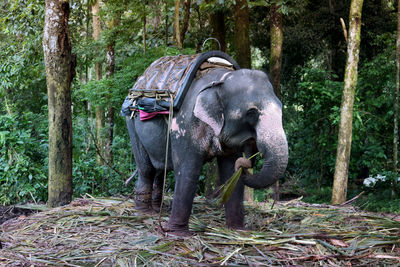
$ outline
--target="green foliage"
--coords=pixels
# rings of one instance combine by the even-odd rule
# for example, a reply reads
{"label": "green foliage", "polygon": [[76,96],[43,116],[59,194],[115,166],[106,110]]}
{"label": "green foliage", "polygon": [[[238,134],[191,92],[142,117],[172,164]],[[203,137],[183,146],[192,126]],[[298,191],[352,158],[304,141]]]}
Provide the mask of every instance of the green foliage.
{"label": "green foliage", "polygon": [[39,112],[44,103],[46,90],[45,83],[45,74],[43,62],[42,47],[42,40],[41,36],[43,29],[44,3],[39,0],[28,0],[26,1],[5,1],[0,2],[0,72],[0,98],[4,98],[9,104],[9,111],[24,109],[28,109],[34,112]]}
{"label": "green foliage", "polygon": [[[0,108],[1,112],[0,123],[0,203],[10,203],[30,201],[45,201],[47,197],[47,127],[45,123],[47,119],[46,110],[42,108],[46,100],[45,76],[42,51],[41,36],[43,29],[44,5],[43,1],[37,0],[13,1],[0,1],[0,58]],[[3,110],[9,115],[3,115]]]}
{"label": "green foliage", "polygon": [[[287,105],[284,112],[288,139],[290,148],[290,157],[288,169],[289,174],[300,177],[307,194],[306,201],[315,202],[330,202],[331,193],[326,190],[332,185],[335,162],[338,123],[340,118],[340,105],[343,83],[335,81],[336,77],[328,71],[323,69],[318,61],[311,61],[308,68],[299,69],[289,85],[290,94],[285,97]],[[349,171],[349,197],[358,194],[361,189],[359,185],[362,181],[363,169],[368,169],[370,174],[387,174],[392,168],[393,116],[393,94],[395,82],[394,56],[388,49],[360,66],[357,91],[354,106],[352,147]],[[390,183],[386,183],[384,187],[374,189],[375,196],[384,195],[390,188]]]}
{"label": "green foliage", "polygon": [[159,48],[157,49],[150,49],[144,56],[140,50],[133,52],[133,50],[131,55],[126,57],[123,62],[118,63],[118,68],[113,76],[109,78],[103,78],[102,80],[98,81],[93,80],[87,83],[77,84],[76,88],[73,92],[73,99],[77,102],[88,101],[94,106],[98,106],[105,107],[110,105],[119,110],[121,104],[127,95],[128,91],[133,85],[135,81],[153,61],[164,55],[164,48]]}
{"label": "green foliage", "polygon": [[319,188],[311,187],[307,188],[307,196],[303,198],[303,201],[313,203],[330,203],[332,194],[332,187],[330,186],[326,186]]}
{"label": "green foliage", "polygon": [[323,180],[322,177],[329,177],[334,170],[338,121],[340,116],[339,111],[342,87],[342,82],[331,81],[331,74],[323,69],[310,67],[299,70],[298,77],[297,90],[287,98],[288,105],[284,115],[286,119],[285,127],[290,148],[289,172],[308,178],[303,183],[319,187],[329,184],[330,180]]}
{"label": "green foliage", "polygon": [[249,7],[259,7],[257,6],[265,7],[269,7],[273,5],[275,5],[279,7],[278,11],[282,13],[284,15],[291,15],[301,13],[299,12],[304,11],[304,7],[308,4],[309,4],[309,1],[299,0],[250,0],[249,3]]}
{"label": "green foliage", "polygon": [[13,115],[0,115],[0,204],[7,204],[16,202],[37,201],[45,201],[47,197],[47,138],[45,132],[47,132],[46,126],[43,122],[42,118],[30,112],[26,112],[19,116]]}
{"label": "green foliage", "polygon": [[400,213],[400,198],[394,199],[391,198],[391,193],[390,189],[383,189],[385,190],[380,190],[378,194],[376,193],[378,192],[370,192],[366,195],[361,197],[357,200],[356,204],[363,209],[371,211],[381,212]]}
{"label": "green foliage", "polygon": [[135,166],[132,156],[129,140],[126,134],[116,134],[113,143],[113,152],[114,160],[111,166],[105,165],[99,165],[96,161],[97,151],[95,145],[96,140],[94,135],[95,129],[94,125],[95,123],[94,119],[90,119],[82,117],[73,117],[73,180],[74,196],[81,196],[87,193],[94,195],[101,196],[125,194],[132,192],[133,188],[133,182],[129,186],[125,186],[124,182],[134,172]]}
{"label": "green foliage", "polygon": [[366,166],[370,169],[371,173],[378,173],[385,169],[391,168],[393,133],[393,95],[395,84],[395,71],[394,56],[387,52],[379,55],[372,60],[364,64],[359,74],[358,97],[358,103],[356,107],[359,111],[358,115],[359,119],[355,121],[353,139],[356,145],[353,154],[361,156],[358,160],[355,157],[357,167]]}
{"label": "green foliage", "polygon": [[268,199],[273,199],[273,189],[271,188],[267,188],[269,189],[255,189],[254,192],[254,200],[258,202],[262,202]]}

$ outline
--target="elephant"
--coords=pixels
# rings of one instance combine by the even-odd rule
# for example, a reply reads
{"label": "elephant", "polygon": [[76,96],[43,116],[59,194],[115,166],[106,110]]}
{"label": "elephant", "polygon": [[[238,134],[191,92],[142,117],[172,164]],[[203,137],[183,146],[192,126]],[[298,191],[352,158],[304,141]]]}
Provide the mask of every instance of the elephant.
{"label": "elephant", "polygon": [[236,168],[247,165],[236,160],[244,153],[251,155],[259,151],[265,157],[261,170],[255,174],[244,172],[240,178],[230,198],[225,205],[226,228],[244,229],[244,213],[243,198],[245,185],[255,189],[269,187],[282,176],[288,163],[288,145],[282,122],[282,104],[275,94],[268,77],[264,72],[258,70],[242,69],[232,71],[222,68],[217,68],[193,81],[179,110],[174,112],[170,129],[170,145],[168,149],[168,160],[165,160],[166,150],[167,120],[162,116],[157,116],[150,120],[141,121],[138,116],[125,117],[138,170],[138,178],[135,190],[135,208],[141,211],[149,213],[160,210],[160,206],[165,162],[167,162],[167,170],[174,170],[175,184],[171,213],[166,229],[173,235],[191,235],[188,224],[200,174],[204,163],[216,157],[221,184],[226,181],[234,174],[235,162]]}

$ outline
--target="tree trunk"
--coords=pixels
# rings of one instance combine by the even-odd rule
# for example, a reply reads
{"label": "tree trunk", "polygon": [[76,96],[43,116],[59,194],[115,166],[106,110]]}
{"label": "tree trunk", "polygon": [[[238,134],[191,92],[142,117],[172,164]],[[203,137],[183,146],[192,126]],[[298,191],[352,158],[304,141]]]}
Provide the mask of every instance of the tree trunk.
{"label": "tree trunk", "polygon": [[157,0],[155,1],[150,1],[151,6],[150,7],[154,12],[154,18],[153,23],[152,25],[154,30],[158,30],[159,27],[161,23],[162,19],[162,2],[161,0]]}
{"label": "tree trunk", "polygon": [[[115,111],[112,103],[110,102],[112,91],[110,91],[107,97],[107,105],[108,107],[106,113],[106,134],[104,150],[104,157],[108,164],[112,164],[113,160],[113,153],[112,149],[114,128],[114,115]],[[106,77],[110,78],[114,75],[115,67],[115,37],[116,33],[112,32],[112,35],[109,40],[107,45],[106,68]],[[108,26],[109,30],[113,31],[114,28],[119,24],[120,20],[120,13],[118,13],[116,19],[112,19],[108,22]]]}
{"label": "tree trunk", "polygon": [[206,164],[206,177],[205,190],[205,194],[206,198],[210,199],[212,198],[212,194],[219,180],[219,177],[217,160],[215,157],[214,159]]}
{"label": "tree trunk", "polygon": [[96,106],[95,111],[96,131],[96,141],[97,163],[102,165],[104,164],[103,160],[104,150],[103,133],[103,129],[104,125],[103,126],[104,118],[104,113],[102,108]]}
{"label": "tree trunk", "polygon": [[[97,106],[95,107],[96,121],[96,127],[97,147],[99,151],[97,151],[97,164],[104,164],[102,159],[102,155],[104,155],[104,144],[102,130],[104,126],[103,124],[104,118],[104,113],[103,108]],[[100,9],[99,4],[99,0],[97,0],[92,7],[93,29],[93,37],[94,41],[98,41],[100,37],[101,33]],[[102,67],[101,62],[95,62],[95,77],[97,81],[102,79]]]}
{"label": "tree trunk", "polygon": [[[98,0],[93,4],[92,9],[93,29],[93,37],[94,41],[98,41],[100,38],[101,34],[101,30],[100,11],[99,0]],[[100,80],[102,77],[102,68],[101,63],[97,62],[95,64],[95,70],[96,80]]]}
{"label": "tree trunk", "polygon": [[393,170],[396,174],[392,182],[392,198],[396,198],[397,184],[397,174],[398,152],[398,110],[399,94],[400,76],[399,78],[400,72],[400,0],[398,0],[397,23],[397,30],[396,53],[396,85],[395,89],[394,110],[394,126],[393,149]]}
{"label": "tree trunk", "polygon": [[[202,45],[204,40],[200,39],[201,38],[196,38],[196,52],[198,53],[202,52]],[[197,17],[198,22],[200,22],[202,21],[201,17],[202,18],[200,10],[200,6],[196,4],[194,7],[195,11],[196,11]],[[203,25],[202,23],[197,23],[198,25],[198,32],[202,33],[203,31]]]}
{"label": "tree trunk", "polygon": [[165,1],[165,11],[164,9],[165,13],[165,45],[167,48],[168,44],[168,39],[169,35],[168,26],[169,28],[168,21],[168,1]]}
{"label": "tree trunk", "polygon": [[[212,37],[216,38],[219,42],[221,46],[221,51],[227,52],[226,51],[226,37],[225,18],[224,13],[221,9],[211,13],[210,16],[210,20],[212,35]],[[213,49],[218,49],[218,45],[216,43],[215,45],[216,48]]]}
{"label": "tree trunk", "polygon": [[236,57],[238,64],[243,68],[251,68],[251,53],[250,48],[249,25],[249,12],[248,7],[247,0],[236,0],[236,3],[234,7],[235,23],[235,27],[234,42]]}
{"label": "tree trunk", "polygon": [[334,14],[335,12],[335,4],[334,2],[336,1],[330,0],[328,1],[329,5],[329,8],[330,14]]}
{"label": "tree trunk", "polygon": [[180,31],[180,10],[179,12],[180,6],[180,0],[175,0],[175,4],[174,21],[174,28],[173,26],[174,32],[174,43],[177,47],[182,48],[182,43]]}
{"label": "tree trunk", "polygon": [[354,99],[357,82],[357,73],[359,57],[360,38],[361,26],[361,16],[363,0],[352,0],[351,3],[349,21],[349,35],[347,47],[347,58],[345,72],[343,96],[342,94],[341,112],[336,159],[334,179],[332,194],[332,204],[340,204],[346,201],[347,190],[348,172],[351,148],[352,136],[352,131],[353,109]]}
{"label": "tree trunk", "polygon": [[244,201],[245,201],[249,203],[254,203],[254,189],[250,187],[246,186],[245,185],[244,194]]}
{"label": "tree trunk", "polygon": [[185,12],[183,24],[181,34],[181,41],[183,45],[184,41],[185,35],[189,25],[190,12],[191,0],[185,0],[184,2]]}
{"label": "tree trunk", "polygon": [[143,51],[145,55],[146,53],[146,41],[147,35],[146,37],[147,28],[146,30],[147,25],[146,10],[146,5],[143,5]]}
{"label": "tree trunk", "polygon": [[71,106],[71,94],[70,87],[74,74],[75,62],[71,52],[71,46],[68,26],[68,22],[70,9],[68,1],[46,0],[44,33],[43,40],[44,57],[46,68],[46,76],[48,95],[49,137],[49,154],[48,201],[48,206],[54,207],[70,203],[72,196],[72,129]]}
{"label": "tree trunk", "polygon": [[[112,33],[112,35],[109,40],[107,45],[106,56],[106,77],[109,78],[113,76],[114,75],[115,67],[115,33]],[[112,19],[108,24],[108,27],[110,31],[114,31],[113,30],[114,27],[118,26],[120,20],[117,18],[116,20]]]}
{"label": "tree trunk", "polygon": [[9,102],[8,100],[7,93],[6,93],[3,98],[4,98],[4,101],[7,114],[10,116],[14,113],[13,112],[8,102]]}
{"label": "tree trunk", "polygon": [[[270,74],[274,91],[277,97],[281,100],[280,84],[280,80],[282,61],[282,46],[283,42],[282,19],[282,14],[279,10],[279,5],[273,4],[270,11],[270,47],[271,51],[270,56]],[[277,180],[273,188],[274,190],[274,200],[277,201],[279,200],[279,180]]]}
{"label": "tree trunk", "polygon": [[271,8],[270,15],[270,32],[271,40],[270,47],[271,45],[270,64],[270,73],[272,80],[272,84],[274,88],[274,91],[278,98],[281,98],[280,85],[280,78],[282,62],[282,46],[283,42],[282,19],[282,13],[278,9],[280,8],[274,3]]}
{"label": "tree trunk", "polygon": [[[235,23],[234,45],[235,49],[236,59],[241,68],[251,68],[251,54],[250,45],[249,26],[249,22],[248,5],[247,0],[236,0],[236,3],[234,7]],[[245,201],[253,201],[254,189],[250,188],[245,188],[245,193],[244,197]]]}

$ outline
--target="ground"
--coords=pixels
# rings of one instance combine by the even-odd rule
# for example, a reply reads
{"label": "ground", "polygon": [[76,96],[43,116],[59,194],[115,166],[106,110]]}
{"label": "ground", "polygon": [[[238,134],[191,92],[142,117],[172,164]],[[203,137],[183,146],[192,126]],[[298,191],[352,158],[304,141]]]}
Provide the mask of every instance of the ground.
{"label": "ground", "polygon": [[168,218],[171,199],[167,198],[162,215],[148,216],[137,213],[132,200],[121,198],[94,198],[88,197],[74,200],[69,206],[32,213],[28,216],[24,215],[8,220],[0,225],[0,240],[3,247],[0,251],[0,265],[9,266],[150,266],[158,265],[167,266],[207,265],[264,266],[285,265],[289,266],[320,265],[338,266],[351,265],[387,265],[392,266],[400,264],[400,219],[398,215],[384,215],[359,211],[350,206],[336,207],[325,205],[312,205],[297,201],[246,205],[246,224],[249,230],[245,231],[228,230],[224,226],[223,208],[202,198],[196,198],[189,228],[195,233],[192,237],[182,239],[169,236],[161,230]]}

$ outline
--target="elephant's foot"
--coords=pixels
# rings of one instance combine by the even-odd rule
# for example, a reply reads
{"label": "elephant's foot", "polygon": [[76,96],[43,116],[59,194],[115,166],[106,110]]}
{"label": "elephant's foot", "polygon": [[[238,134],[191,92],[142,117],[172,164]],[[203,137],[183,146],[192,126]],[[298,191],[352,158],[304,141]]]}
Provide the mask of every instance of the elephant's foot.
{"label": "elephant's foot", "polygon": [[244,216],[239,216],[241,215],[236,214],[236,216],[227,216],[226,221],[226,227],[231,229],[240,230],[246,230],[245,226],[244,225]]}
{"label": "elephant's foot", "polygon": [[244,225],[228,223],[226,223],[226,227],[230,229],[237,230],[244,230],[242,231],[248,230]]}
{"label": "elephant's foot", "polygon": [[193,232],[186,230],[188,231],[167,231],[167,235],[170,236],[181,238],[190,237],[191,237],[195,234]]}
{"label": "elephant's foot", "polygon": [[165,229],[168,235],[172,236],[181,237],[186,237],[193,236],[194,234],[193,232],[189,231],[188,226],[186,223],[185,225],[173,223],[170,221]]}
{"label": "elephant's foot", "polygon": [[165,229],[167,233],[168,236],[181,237],[190,237],[194,235],[194,233],[190,231],[189,231],[187,227],[182,228],[171,226],[168,224],[167,228]]}
{"label": "elephant's foot", "polygon": [[135,190],[135,194],[134,198],[135,204],[135,209],[143,213],[148,214],[154,214],[154,212],[151,205],[152,197],[151,199],[152,196],[150,191],[143,191]]}

